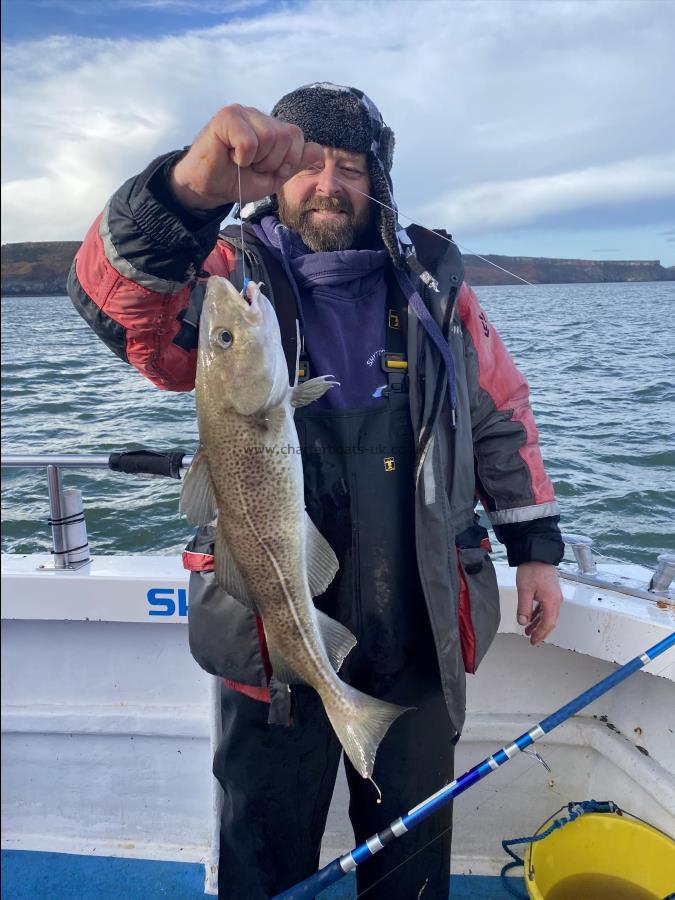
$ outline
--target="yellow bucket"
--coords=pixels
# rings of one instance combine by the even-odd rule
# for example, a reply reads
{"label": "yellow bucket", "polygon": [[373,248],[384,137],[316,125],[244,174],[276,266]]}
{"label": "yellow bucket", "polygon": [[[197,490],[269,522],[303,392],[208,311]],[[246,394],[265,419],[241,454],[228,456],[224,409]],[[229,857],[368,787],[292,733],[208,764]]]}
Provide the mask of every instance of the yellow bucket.
{"label": "yellow bucket", "polygon": [[[659,830],[624,813],[587,813],[557,829],[541,841],[530,843],[524,858],[526,887],[531,900],[663,900],[675,892],[675,841]],[[539,829],[539,833],[547,829],[554,822],[552,817]]]}

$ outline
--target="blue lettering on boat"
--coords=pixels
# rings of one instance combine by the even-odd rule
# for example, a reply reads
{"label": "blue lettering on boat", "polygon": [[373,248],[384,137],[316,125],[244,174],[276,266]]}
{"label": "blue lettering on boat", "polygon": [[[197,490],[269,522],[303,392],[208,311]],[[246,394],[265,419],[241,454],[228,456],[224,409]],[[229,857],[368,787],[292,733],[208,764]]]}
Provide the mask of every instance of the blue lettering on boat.
{"label": "blue lettering on boat", "polygon": [[187,590],[184,588],[153,588],[148,590],[147,595],[147,600],[150,605],[155,608],[149,610],[149,616],[172,616],[177,614],[182,617],[187,616],[188,609],[187,600]]}

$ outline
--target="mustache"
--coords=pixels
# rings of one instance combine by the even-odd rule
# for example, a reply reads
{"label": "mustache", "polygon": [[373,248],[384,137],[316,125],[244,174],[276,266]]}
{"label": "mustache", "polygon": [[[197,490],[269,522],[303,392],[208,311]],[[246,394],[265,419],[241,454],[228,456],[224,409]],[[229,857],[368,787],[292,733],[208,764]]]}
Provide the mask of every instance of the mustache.
{"label": "mustache", "polygon": [[306,213],[312,211],[337,211],[346,213],[350,215],[354,214],[353,206],[349,198],[340,196],[332,197],[318,197],[316,196],[304,202],[300,211],[302,213]]}

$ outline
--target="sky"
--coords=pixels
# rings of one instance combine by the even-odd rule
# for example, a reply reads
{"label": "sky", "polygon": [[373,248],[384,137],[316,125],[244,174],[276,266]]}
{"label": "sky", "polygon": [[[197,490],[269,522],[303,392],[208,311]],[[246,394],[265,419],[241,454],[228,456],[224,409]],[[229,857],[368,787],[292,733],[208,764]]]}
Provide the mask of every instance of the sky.
{"label": "sky", "polygon": [[590,259],[660,259],[665,266],[675,263],[675,0],[253,0],[4,0],[2,7],[2,242],[80,240],[113,191],[161,153],[187,145],[221,106],[235,102],[269,111],[282,94],[310,81],[328,81],[360,87],[374,100],[397,137],[393,177],[401,221],[448,229],[466,252]]}

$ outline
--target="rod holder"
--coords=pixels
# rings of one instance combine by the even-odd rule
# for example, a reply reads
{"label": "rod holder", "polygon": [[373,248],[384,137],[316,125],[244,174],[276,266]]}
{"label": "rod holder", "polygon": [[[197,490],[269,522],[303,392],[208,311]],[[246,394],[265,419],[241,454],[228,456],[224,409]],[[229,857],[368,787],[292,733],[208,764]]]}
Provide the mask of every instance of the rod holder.
{"label": "rod holder", "polygon": [[47,473],[50,513],[49,523],[52,531],[54,568],[63,569],[67,568],[69,563],[64,525],[62,523],[64,516],[64,511],[61,475],[58,466],[49,464],[47,468]]}
{"label": "rod holder", "polygon": [[[61,473],[58,465],[48,464],[47,472],[50,513],[49,522],[51,528],[53,544],[53,566],[54,570],[77,569],[90,561],[89,548],[81,492],[76,489],[63,489]],[[40,568],[51,568],[51,566],[40,566]]]}
{"label": "rod holder", "polygon": [[597,571],[592,549],[593,545],[593,539],[581,535],[563,534],[562,538],[565,544],[571,546],[580,574],[595,574]]}
{"label": "rod holder", "polygon": [[64,524],[66,544],[66,550],[69,560],[69,567],[76,567],[89,561],[90,553],[81,490],[73,488],[62,488],[64,515]]}
{"label": "rod holder", "polygon": [[666,595],[675,576],[675,553],[662,553],[657,558],[657,567],[651,580],[649,586],[649,590],[657,594]]}

